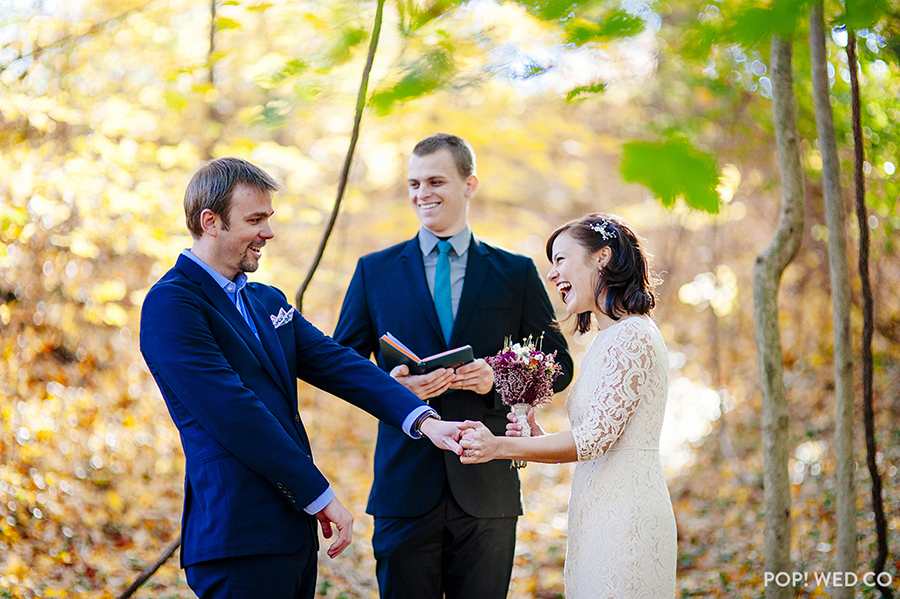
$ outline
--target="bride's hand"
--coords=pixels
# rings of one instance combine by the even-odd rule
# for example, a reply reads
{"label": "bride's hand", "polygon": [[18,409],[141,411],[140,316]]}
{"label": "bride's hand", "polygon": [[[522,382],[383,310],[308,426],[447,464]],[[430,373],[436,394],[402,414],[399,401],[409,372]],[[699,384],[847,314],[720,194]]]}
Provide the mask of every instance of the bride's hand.
{"label": "bride's hand", "polygon": [[459,460],[464,464],[473,464],[487,462],[499,457],[497,453],[499,444],[497,439],[483,423],[475,421],[465,421],[462,425],[464,429],[459,443],[463,450]]}
{"label": "bride's hand", "polygon": [[[510,422],[506,427],[506,436],[515,437],[522,437],[522,424],[518,422],[518,417],[512,412],[508,412],[507,417]],[[542,428],[537,423],[535,417],[535,412],[534,408],[531,408],[526,417],[527,422],[531,428],[531,436],[534,437],[541,436],[545,434]]]}

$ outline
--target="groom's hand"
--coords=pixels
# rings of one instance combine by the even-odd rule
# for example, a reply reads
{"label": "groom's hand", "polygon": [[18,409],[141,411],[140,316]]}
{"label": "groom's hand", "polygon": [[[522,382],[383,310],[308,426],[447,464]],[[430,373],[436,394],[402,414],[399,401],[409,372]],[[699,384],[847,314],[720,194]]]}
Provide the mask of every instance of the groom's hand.
{"label": "groom's hand", "polygon": [[430,440],[437,448],[451,451],[457,455],[461,455],[462,449],[458,442],[462,433],[463,427],[461,423],[450,421],[443,421],[432,418],[427,418],[420,424],[420,432]]}
{"label": "groom's hand", "polygon": [[325,538],[330,539],[333,535],[332,522],[337,529],[338,537],[330,547],[327,552],[330,558],[334,558],[341,553],[349,546],[352,541],[353,530],[352,529],[354,518],[347,509],[343,506],[339,500],[335,497],[325,508],[315,515],[321,524],[323,534]]}
{"label": "groom's hand", "polygon": [[406,387],[421,399],[424,400],[438,396],[448,389],[454,378],[454,370],[442,368],[423,375],[410,375],[408,365],[399,365],[390,372],[390,376]]}

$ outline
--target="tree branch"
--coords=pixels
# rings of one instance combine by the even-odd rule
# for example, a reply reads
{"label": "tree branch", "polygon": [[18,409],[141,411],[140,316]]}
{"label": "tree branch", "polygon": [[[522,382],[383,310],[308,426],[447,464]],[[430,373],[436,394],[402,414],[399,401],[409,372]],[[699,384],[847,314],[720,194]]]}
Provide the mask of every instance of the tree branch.
{"label": "tree branch", "polygon": [[20,60],[28,58],[36,58],[45,51],[65,45],[72,41],[94,34],[99,30],[105,28],[109,23],[120,20],[132,13],[141,11],[157,0],[149,0],[141,5],[130,9],[106,20],[96,23],[83,33],[67,35],[47,45],[38,47],[33,51],[27,54],[22,54],[5,66],[0,66],[0,73],[8,69],[10,65]]}
{"label": "tree branch", "polygon": [[295,304],[297,309],[302,312],[303,297],[322,259],[327,243],[336,221],[347,184],[352,161],[359,135],[360,127],[366,101],[368,83],[381,30],[385,0],[378,0],[376,12],[367,58],[358,92],[354,123],[350,142],[339,181],[337,193],[330,219],[322,236],[313,262],[295,297]]}
{"label": "tree branch", "polygon": [[141,572],[137,579],[118,596],[117,599],[127,599],[133,595],[146,581],[150,579],[161,566],[171,557],[181,544],[181,535],[167,547],[163,554],[158,558],[156,562]]}

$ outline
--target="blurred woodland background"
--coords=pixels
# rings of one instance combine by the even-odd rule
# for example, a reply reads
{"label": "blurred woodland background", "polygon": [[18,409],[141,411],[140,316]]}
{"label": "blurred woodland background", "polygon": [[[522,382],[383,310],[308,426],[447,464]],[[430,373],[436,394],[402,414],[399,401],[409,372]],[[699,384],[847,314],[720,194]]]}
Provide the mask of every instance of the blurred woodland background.
{"label": "blurred woodland background", "polygon": [[[619,213],[645,236],[663,281],[656,316],[671,353],[671,391],[662,451],[679,529],[678,589],[682,597],[758,597],[764,594],[763,442],[752,289],[754,262],[778,226],[781,192],[773,119],[770,44],[773,32],[793,39],[793,67],[806,216],[799,253],[784,273],[778,299],[787,404],[791,509],[790,570],[809,573],[836,571],[835,384],[829,266],[820,151],[811,93],[808,1],[742,2],[735,0],[470,0],[0,0],[0,597],[115,597],[179,535],[183,476],[181,442],[138,350],[141,298],[190,242],[182,210],[183,189],[197,165],[208,158],[235,154],[261,165],[285,184],[275,199],[275,232],[254,279],[279,286],[291,297],[300,289],[331,212],[354,124],[354,107],[379,7],[384,11],[360,131],[337,224],[302,304],[305,317],[330,334],[357,257],[413,236],[418,224],[406,198],[405,164],[415,141],[439,130],[463,135],[475,147],[481,184],[469,211],[474,231],[484,239],[532,256],[546,274],[543,242],[556,225],[589,211]],[[890,549],[885,567],[900,591],[900,288],[897,119],[900,105],[900,10],[895,0],[875,0],[848,5],[825,1],[828,71],[846,206],[855,389],[856,523],[859,539],[857,575],[872,571],[877,549],[861,407],[862,297],[857,259],[860,231],[854,210],[848,28],[857,30],[870,268],[874,305],[874,422]],[[376,425],[372,417],[302,384],[299,400],[319,463],[356,519],[356,542],[336,560],[320,560],[319,593],[324,597],[376,597],[370,517],[365,514]],[[570,467],[532,464],[522,471],[524,504],[510,598],[561,598]],[[175,555],[135,596],[192,598]],[[562,394],[539,416],[552,431],[567,427]],[[787,589],[791,597],[831,596],[833,587],[808,583]],[[588,338],[569,336],[577,363]],[[874,597],[878,591],[859,580],[855,596]]]}

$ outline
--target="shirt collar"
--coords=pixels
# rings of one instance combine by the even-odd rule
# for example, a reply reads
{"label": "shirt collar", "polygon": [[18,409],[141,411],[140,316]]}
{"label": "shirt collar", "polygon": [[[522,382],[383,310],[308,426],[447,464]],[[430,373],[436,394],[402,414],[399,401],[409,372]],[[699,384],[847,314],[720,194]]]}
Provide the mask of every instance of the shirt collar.
{"label": "shirt collar", "polygon": [[[465,229],[448,239],[452,246],[457,256],[463,256],[468,249],[471,241],[472,235],[471,228],[467,225]],[[423,227],[421,227],[418,234],[420,249],[424,257],[429,255],[435,248],[439,239],[435,234]]]}
{"label": "shirt collar", "polygon": [[239,292],[246,286],[248,279],[245,273],[239,272],[234,281],[230,280],[210,266],[188,249],[184,249],[182,254],[193,261],[206,271],[223,290],[230,294],[235,294]]}

